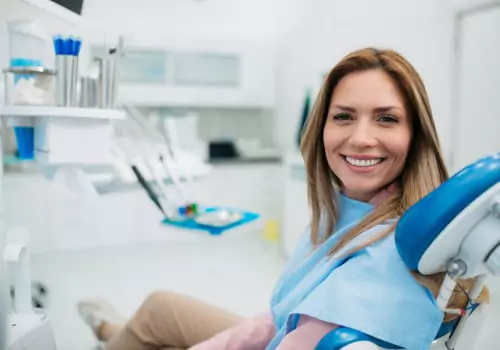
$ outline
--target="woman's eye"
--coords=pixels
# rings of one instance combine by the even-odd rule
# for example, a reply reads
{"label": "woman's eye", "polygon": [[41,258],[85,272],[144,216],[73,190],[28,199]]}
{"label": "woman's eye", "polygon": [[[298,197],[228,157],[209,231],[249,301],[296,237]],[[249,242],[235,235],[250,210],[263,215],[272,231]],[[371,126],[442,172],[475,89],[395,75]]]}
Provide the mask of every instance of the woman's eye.
{"label": "woman's eye", "polygon": [[398,123],[399,121],[396,117],[388,115],[382,115],[378,120],[384,123]]}
{"label": "woman's eye", "polygon": [[348,114],[338,114],[333,117],[334,120],[342,121],[346,121],[352,119],[350,115]]}

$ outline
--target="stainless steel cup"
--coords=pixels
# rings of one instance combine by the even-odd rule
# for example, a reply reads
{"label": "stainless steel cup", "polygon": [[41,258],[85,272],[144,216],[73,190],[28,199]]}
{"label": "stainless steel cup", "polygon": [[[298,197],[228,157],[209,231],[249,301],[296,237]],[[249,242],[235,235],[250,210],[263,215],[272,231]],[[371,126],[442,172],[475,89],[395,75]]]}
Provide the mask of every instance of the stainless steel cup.
{"label": "stainless steel cup", "polygon": [[78,67],[78,57],[71,55],[56,55],[56,68],[57,72],[56,87],[56,101],[58,106],[64,106],[68,107],[77,105],[77,95]]}
{"label": "stainless steel cup", "polygon": [[80,94],[79,103],[80,107],[89,108],[94,108],[98,106],[98,80],[91,78],[85,77],[80,79]]}
{"label": "stainless steel cup", "polygon": [[63,55],[56,55],[56,69],[57,73],[56,80],[56,104],[59,106],[66,106],[66,99],[67,89],[66,85],[67,79],[66,77],[67,73],[66,62],[67,64],[67,56]]}

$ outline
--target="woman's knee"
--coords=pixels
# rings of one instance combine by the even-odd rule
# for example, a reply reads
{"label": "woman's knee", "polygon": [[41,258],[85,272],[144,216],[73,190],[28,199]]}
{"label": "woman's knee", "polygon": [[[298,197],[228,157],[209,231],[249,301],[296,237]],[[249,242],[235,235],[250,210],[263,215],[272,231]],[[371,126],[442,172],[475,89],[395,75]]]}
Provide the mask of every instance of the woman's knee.
{"label": "woman's knee", "polygon": [[147,296],[143,303],[141,307],[142,311],[151,314],[156,314],[160,313],[161,315],[165,315],[165,313],[169,312],[173,304],[176,297],[174,292],[166,291],[159,290],[151,293]]}

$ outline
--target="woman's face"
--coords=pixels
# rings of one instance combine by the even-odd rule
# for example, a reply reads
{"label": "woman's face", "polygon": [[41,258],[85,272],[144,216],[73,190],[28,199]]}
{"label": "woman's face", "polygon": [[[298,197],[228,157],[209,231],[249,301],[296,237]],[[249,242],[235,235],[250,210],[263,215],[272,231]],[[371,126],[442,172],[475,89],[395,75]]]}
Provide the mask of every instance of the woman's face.
{"label": "woman's face", "polygon": [[412,134],[411,121],[405,106],[404,99],[396,84],[386,72],[374,69],[349,74],[342,78],[334,89],[323,133],[325,154],[330,168],[340,180],[343,192],[348,197],[367,202],[383,187],[394,181],[401,173],[405,164],[411,141]]}

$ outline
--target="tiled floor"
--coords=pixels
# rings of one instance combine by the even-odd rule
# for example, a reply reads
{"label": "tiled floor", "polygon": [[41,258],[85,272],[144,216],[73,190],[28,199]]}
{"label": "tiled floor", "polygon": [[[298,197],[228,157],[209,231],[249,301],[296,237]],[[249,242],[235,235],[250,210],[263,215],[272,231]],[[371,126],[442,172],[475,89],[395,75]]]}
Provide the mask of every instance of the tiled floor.
{"label": "tiled floor", "polygon": [[273,286],[281,270],[283,262],[276,245],[262,239],[259,234],[249,231],[236,235],[201,238],[197,241],[166,243],[148,243],[136,246],[107,248],[94,251],[83,251],[33,256],[34,278],[47,284],[49,291],[48,309],[59,350],[91,350],[96,344],[90,331],[78,317],[75,307],[76,302],[82,297],[91,296],[103,297],[109,300],[126,316],[131,315],[148,293],[160,289],[180,291],[227,308],[244,315],[252,315],[266,309]]}
{"label": "tiled floor", "polygon": [[[38,255],[33,257],[34,276],[48,285],[50,292],[48,307],[59,350],[91,350],[96,345],[91,333],[78,317],[75,308],[75,303],[81,298],[87,296],[99,296],[110,300],[126,316],[130,315],[148,293],[158,289],[168,289],[183,292],[222,306],[245,315],[250,315],[265,309],[274,283],[284,263],[277,246],[264,240],[251,229],[238,235],[229,235],[216,238],[208,237],[186,242],[145,243],[140,245],[108,248],[98,250]],[[475,347],[458,348],[455,350],[500,350],[497,334],[500,327],[500,282],[492,280],[490,284],[492,288],[493,300],[488,317],[480,333]]]}

